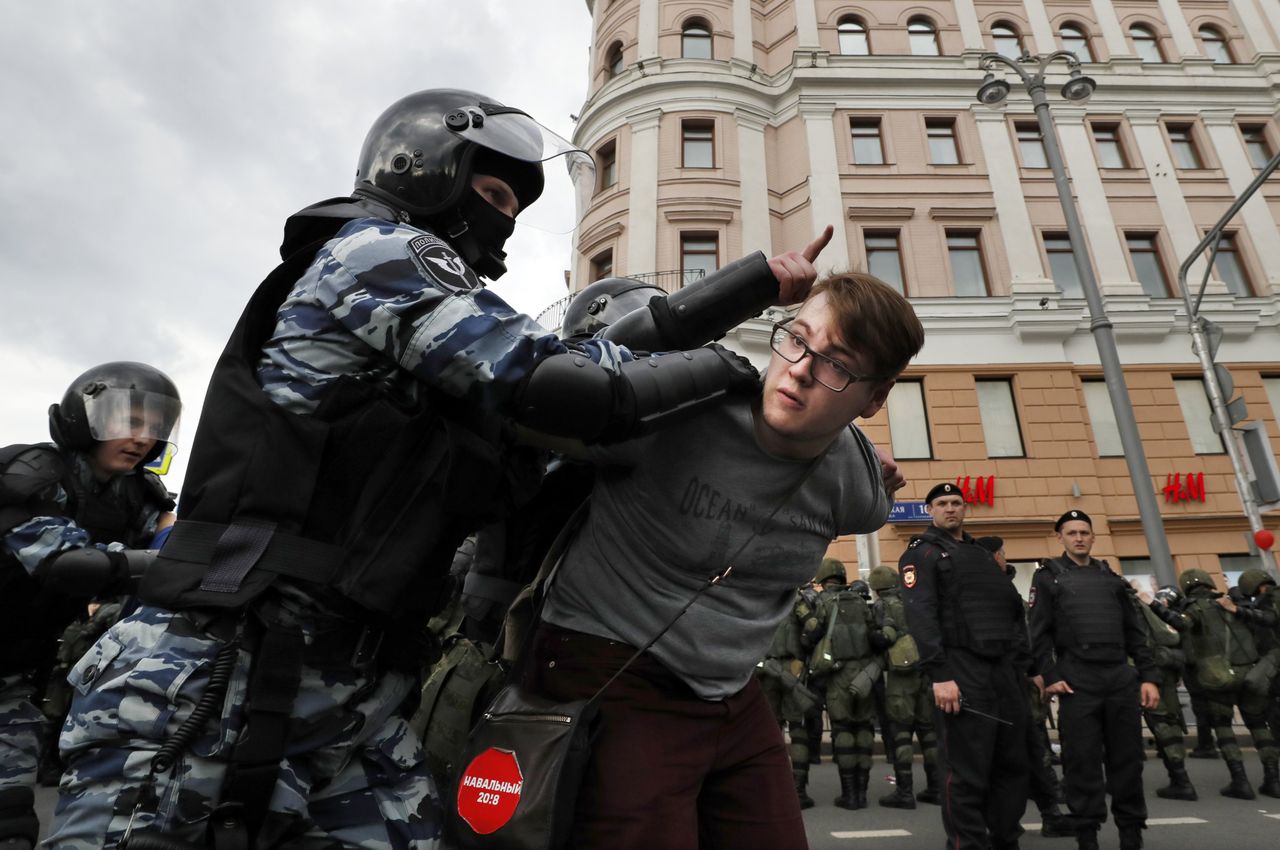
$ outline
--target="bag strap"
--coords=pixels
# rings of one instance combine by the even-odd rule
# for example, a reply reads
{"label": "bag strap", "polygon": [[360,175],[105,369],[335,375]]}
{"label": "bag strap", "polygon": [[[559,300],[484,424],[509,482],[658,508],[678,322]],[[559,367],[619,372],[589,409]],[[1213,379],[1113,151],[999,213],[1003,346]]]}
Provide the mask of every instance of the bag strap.
{"label": "bag strap", "polygon": [[728,564],[723,571],[707,579],[699,589],[665,626],[644,645],[636,650],[627,660],[596,692],[588,701],[588,708],[594,707],[598,702],[607,688],[643,654],[649,650],[692,606],[705,592],[730,575],[733,569],[733,563],[765,526],[802,486],[826,455],[826,450],[813,459],[788,490],[778,501],[761,523],[757,524],[750,535],[728,560]]}

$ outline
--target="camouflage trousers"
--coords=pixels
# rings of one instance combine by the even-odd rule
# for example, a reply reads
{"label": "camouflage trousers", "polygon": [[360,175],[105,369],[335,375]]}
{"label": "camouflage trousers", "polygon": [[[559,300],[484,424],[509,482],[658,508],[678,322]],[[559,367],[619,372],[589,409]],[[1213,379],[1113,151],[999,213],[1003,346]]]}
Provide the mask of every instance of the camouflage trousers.
{"label": "camouflage trousers", "polygon": [[34,844],[37,822],[31,802],[36,780],[44,727],[44,716],[33,702],[35,688],[22,675],[0,677],[0,840],[26,834]]}
{"label": "camouflage trousers", "polygon": [[887,674],[886,689],[886,711],[892,728],[893,746],[892,760],[896,771],[910,770],[914,759],[913,736],[919,740],[923,761],[930,770],[937,762],[937,738],[934,726],[934,708],[931,683],[919,670],[891,671]]}
{"label": "camouflage trousers", "polygon": [[1156,708],[1143,711],[1146,723],[1154,739],[1159,754],[1167,770],[1174,771],[1184,767],[1186,755],[1184,730],[1182,726],[1182,711],[1177,692],[1177,674],[1162,670],[1162,681],[1160,685],[1160,700]]}
{"label": "camouflage trousers", "polygon": [[826,704],[831,723],[833,757],[839,770],[870,769],[874,742],[874,701],[872,695],[858,696],[849,691],[849,685],[862,669],[862,665],[857,662],[847,662],[845,666],[831,675]]}
{"label": "camouflage trousers", "polygon": [[[201,845],[211,811],[219,802],[230,756],[243,728],[251,656],[241,648],[216,720],[211,719],[170,770],[155,777],[155,806],[137,806],[155,753],[191,713],[206,688],[221,642],[196,627],[185,615],[146,606],[108,630],[72,670],[68,680],[76,692],[59,744],[66,765],[49,845],[64,850],[116,847],[133,817],[133,828],[151,830]],[[440,805],[420,743],[399,710],[416,683],[407,674],[374,674],[352,666],[351,656],[325,658],[306,650],[280,771],[268,805],[267,823],[296,846],[315,845],[401,850],[436,847],[442,821]],[[317,633],[299,624],[310,646]]]}
{"label": "camouflage trousers", "polygon": [[1228,762],[1238,762],[1242,760],[1241,751],[1233,729],[1234,711],[1237,706],[1256,747],[1261,761],[1265,765],[1280,763],[1280,749],[1267,723],[1266,712],[1266,697],[1256,695],[1238,686],[1232,690],[1207,692],[1209,713],[1218,747],[1223,759]]}

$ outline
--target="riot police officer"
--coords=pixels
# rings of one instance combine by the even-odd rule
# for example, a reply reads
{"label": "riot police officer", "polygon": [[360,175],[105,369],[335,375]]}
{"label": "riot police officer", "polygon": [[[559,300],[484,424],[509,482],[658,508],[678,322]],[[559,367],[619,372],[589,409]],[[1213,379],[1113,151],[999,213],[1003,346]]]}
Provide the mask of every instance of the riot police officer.
{"label": "riot police officer", "polygon": [[1012,659],[1017,652],[1026,652],[1027,637],[1021,597],[993,558],[963,527],[966,505],[960,489],[950,482],[935,485],[925,498],[932,525],[911,540],[898,565],[909,629],[919,648],[921,669],[932,683],[943,790],[942,818],[950,849],[1015,848],[1022,831],[1019,821],[1025,809],[1028,766],[1025,746],[1027,714],[1023,675]]}
{"label": "riot police officer", "polygon": [[[708,311],[679,294],[649,307],[633,334],[644,351],[694,350],[640,361],[618,344],[592,339],[571,348],[482,286],[506,272],[505,241],[544,187],[543,161],[567,157],[588,182],[586,155],[520,110],[474,92],[438,88],[403,97],[376,119],[361,149],[353,194],[304,208],[285,223],[282,259],[251,299],[213,373],[187,475],[179,521],[139,594],[146,604],[95,646],[70,675],[80,692],[61,743],[70,770],[52,841],[98,845],[117,842],[126,828],[198,843],[214,828],[241,842],[267,844],[301,832],[361,846],[421,846],[439,838],[442,805],[403,707],[417,679],[425,623],[448,595],[447,571],[460,541],[483,524],[504,518],[536,496],[546,458],[527,444],[533,432],[593,442],[625,439],[735,393],[759,392],[755,371],[722,349],[697,347],[773,302],[799,301],[816,276],[810,261],[822,245],[767,260],[760,253],[731,266],[743,285]],[[138,728],[92,721],[139,711],[167,720]],[[146,678],[151,690],[119,685]],[[188,718],[176,705],[195,705]]]}
{"label": "riot police officer", "polygon": [[[1166,618],[1171,616],[1170,608],[1164,604],[1157,604],[1154,597],[1138,590],[1131,598],[1143,618],[1147,640],[1159,676],[1160,699],[1156,708],[1144,710],[1144,718],[1154,738],[1158,752],[1170,779],[1168,785],[1157,788],[1156,793],[1160,798],[1194,801],[1199,798],[1189,778],[1186,768],[1185,723],[1177,690],[1178,681],[1186,667],[1186,656],[1181,647],[1182,636]],[[1158,590],[1166,599],[1178,597],[1178,590],[1170,585]]]}
{"label": "riot police officer", "polygon": [[[879,805],[893,808],[914,809],[917,801],[940,804],[937,758],[937,741],[934,726],[931,688],[919,668],[919,651],[915,640],[909,633],[896,569],[881,564],[869,571],[868,582],[877,597],[873,605],[873,621],[872,644],[886,654],[885,700],[893,744],[890,757],[894,766],[895,790],[879,799]],[[913,797],[913,737],[919,740],[927,783],[917,796]]]}
{"label": "riot police officer", "polygon": [[1249,673],[1260,659],[1257,643],[1248,624],[1251,613],[1217,590],[1211,578],[1205,571],[1193,567],[1179,575],[1179,587],[1188,600],[1181,612],[1168,620],[1185,635],[1200,687],[1206,692],[1215,735],[1222,758],[1227,764],[1232,781],[1219,792],[1224,796],[1247,800],[1256,799],[1256,794],[1249,780],[1232,726],[1237,706],[1264,765],[1264,776],[1275,776],[1280,753],[1266,719],[1267,697],[1256,689],[1245,686]]}
{"label": "riot police officer", "polygon": [[809,740],[805,723],[806,717],[816,708],[820,713],[821,707],[817,697],[807,685],[807,662],[809,653],[805,638],[806,624],[816,619],[810,584],[796,591],[796,597],[790,614],[781,621],[765,657],[757,667],[756,675],[773,712],[790,736],[789,751],[796,790],[801,809],[812,808],[816,803],[807,793],[809,766]]}
{"label": "riot police officer", "polygon": [[1122,850],[1139,850],[1147,814],[1141,781],[1143,755],[1140,712],[1158,705],[1157,673],[1136,611],[1129,601],[1129,586],[1103,562],[1090,557],[1094,541],[1091,518],[1084,511],[1070,510],[1055,522],[1055,532],[1065,554],[1045,562],[1034,575],[1030,601],[1030,619],[1033,650],[1046,693],[1058,696],[1064,782],[1068,807],[1079,822],[1078,843],[1082,850],[1096,850],[1098,829],[1106,816],[1105,790],[1110,792]]}
{"label": "riot police officer", "polygon": [[0,607],[0,752],[0,847],[13,848],[35,844],[38,826],[32,804],[44,719],[32,701],[36,679],[53,665],[60,632],[85,612],[87,602],[98,593],[128,589],[149,559],[143,553],[158,531],[172,523],[174,503],[158,476],[143,467],[175,442],[181,405],[177,388],[165,374],[147,364],[113,361],[93,367],[75,379],[48,415],[53,444],[15,445],[0,450]]}

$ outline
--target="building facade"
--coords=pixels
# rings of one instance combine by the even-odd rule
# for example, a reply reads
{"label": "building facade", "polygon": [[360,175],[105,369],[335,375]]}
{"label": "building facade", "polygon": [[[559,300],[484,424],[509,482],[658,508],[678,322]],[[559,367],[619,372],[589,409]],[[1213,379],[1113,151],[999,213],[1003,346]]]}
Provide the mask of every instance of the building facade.
{"label": "building facade", "polygon": [[[890,446],[910,480],[903,501],[918,500],[938,480],[970,483],[969,531],[1003,536],[1011,560],[1025,562],[1058,554],[1051,520],[1072,507],[1095,517],[1096,552],[1131,576],[1153,573],[1050,169],[1029,99],[1015,79],[1009,100],[995,109],[977,103],[980,55],[1074,51],[1098,89],[1085,106],[1056,95],[1068,67],[1056,65],[1049,98],[1096,276],[1110,316],[1177,570],[1197,566],[1226,577],[1256,563],[1228,457],[1212,427],[1175,274],[1181,262],[1280,146],[1280,2],[1264,0],[585,0],[593,21],[589,90],[575,138],[598,162],[596,182],[574,247],[573,287],[603,276],[710,270],[747,252],[800,248],[829,222],[836,234],[818,263],[821,269],[867,269],[905,292],[926,325],[926,346],[877,417],[862,425],[876,443]],[[1280,446],[1280,180],[1278,173],[1229,225],[1201,309],[1225,331],[1219,351],[1250,411]],[[896,559],[921,523],[909,515],[870,538],[835,541],[832,553],[860,569]],[[768,315],[739,327],[728,340],[762,366],[767,358]],[[1206,264],[1201,259],[1188,277],[1198,286]]]}

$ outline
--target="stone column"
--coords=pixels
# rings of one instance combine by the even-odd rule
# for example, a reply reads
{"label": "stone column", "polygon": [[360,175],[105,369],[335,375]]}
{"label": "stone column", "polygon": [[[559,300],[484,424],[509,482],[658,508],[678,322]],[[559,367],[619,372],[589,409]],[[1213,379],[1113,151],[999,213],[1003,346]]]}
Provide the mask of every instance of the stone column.
{"label": "stone column", "polygon": [[1091,4],[1109,52],[1112,57],[1121,56],[1134,56],[1118,18],[1111,0],[1091,0]]}
{"label": "stone column", "polygon": [[1032,53],[1047,54],[1057,49],[1057,41],[1043,0],[1023,0],[1030,24],[1035,44]]}
{"label": "stone column", "polygon": [[1175,47],[1181,57],[1198,57],[1202,55],[1199,46],[1194,37],[1178,0],[1159,0],[1160,10],[1169,27]]}
{"label": "stone column", "polygon": [[746,63],[754,63],[752,0],[734,0],[733,9],[733,27],[734,37],[733,58]]}
{"label": "stone column", "polygon": [[1280,3],[1271,2],[1271,0],[1259,0],[1257,4],[1260,8],[1264,17],[1270,22],[1273,43],[1280,43]]}
{"label": "stone column", "polygon": [[[1125,110],[1141,159],[1145,165],[1171,244],[1182,250],[1182,255],[1173,258],[1172,276],[1190,250],[1204,235],[1197,229],[1177,177],[1159,120],[1161,110],[1156,108],[1130,108]],[[1189,270],[1188,281],[1194,281],[1197,287],[1205,266],[1202,258]],[[1215,294],[1226,294],[1225,284],[1211,280],[1206,291]],[[1171,276],[1170,285],[1176,287],[1176,282]]]}
{"label": "stone column", "polygon": [[[1260,190],[1241,210],[1234,223],[1241,221],[1249,235],[1253,250],[1266,280],[1254,282],[1259,294],[1280,294],[1280,231]],[[1253,168],[1234,122],[1234,109],[1206,109],[1201,111],[1202,119],[1233,194],[1239,196],[1258,174]]]}
{"label": "stone column", "polygon": [[736,112],[738,132],[741,207],[742,249],[743,254],[762,249],[768,256],[774,255],[772,250],[767,175],[767,162],[764,132],[769,116],[739,107]]}
{"label": "stone column", "polygon": [[637,27],[638,59],[643,60],[658,57],[659,53],[658,44],[659,22],[659,0],[639,0],[639,5]]}
{"label": "stone column", "polygon": [[659,156],[659,126],[662,113],[660,109],[652,109],[629,117],[628,122],[631,129],[630,162],[630,194],[626,268],[632,271],[657,270],[657,207]]}
{"label": "stone column", "polygon": [[1019,159],[1010,139],[1005,112],[993,111],[985,107],[972,107],[973,112],[992,190],[999,228],[1011,272],[1011,288],[1016,291],[1030,286],[1050,292],[1052,287],[1043,285],[1051,282],[1044,270],[1020,181]]}
{"label": "stone column", "polygon": [[816,234],[829,223],[834,227],[834,237],[822,257],[824,268],[847,268],[852,264],[847,237],[845,206],[839,179],[839,159],[836,148],[833,118],[834,103],[805,103],[801,102],[799,111],[805,126],[810,168],[808,181],[812,224],[811,232]]}
{"label": "stone column", "polygon": [[[1257,5],[1253,0],[1230,0],[1230,5],[1237,16],[1242,28],[1259,53],[1275,52],[1278,48],[1276,37],[1269,30],[1258,7],[1270,7],[1274,10],[1280,10],[1280,3],[1275,0],[1265,0]],[[1253,57],[1237,57],[1243,60],[1251,60]]]}
{"label": "stone column", "polygon": [[974,0],[953,0],[962,37],[964,51],[986,51],[986,46],[983,40],[981,28],[977,15]]}
{"label": "stone column", "polygon": [[1076,198],[1080,217],[1088,238],[1102,296],[1143,295],[1140,282],[1133,280],[1126,261],[1125,252],[1110,209],[1094,156],[1088,129],[1084,124],[1085,110],[1079,107],[1058,107],[1053,109],[1060,143]]}
{"label": "stone column", "polygon": [[798,41],[797,46],[802,49],[819,47],[818,26],[815,0],[795,0],[794,4]]}

